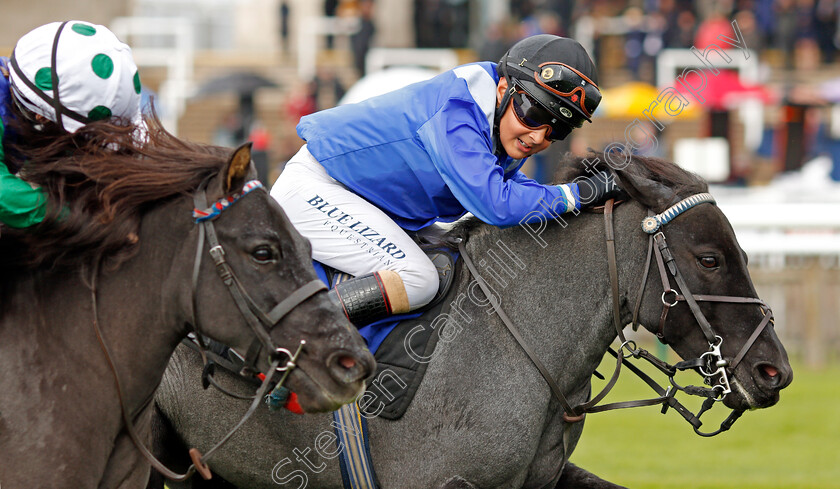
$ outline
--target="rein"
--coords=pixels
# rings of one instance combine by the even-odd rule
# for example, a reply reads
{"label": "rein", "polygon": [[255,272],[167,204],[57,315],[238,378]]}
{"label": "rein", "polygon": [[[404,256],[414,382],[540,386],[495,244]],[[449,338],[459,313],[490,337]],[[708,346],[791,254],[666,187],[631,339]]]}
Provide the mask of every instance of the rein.
{"label": "rein", "polygon": [[[614,372],[602,391],[588,401],[575,406],[569,402],[554,379],[505,313],[468,255],[463,240],[459,244],[459,251],[472,275],[502,321],[546,381],[553,395],[563,408],[563,418],[568,424],[584,420],[585,414],[624,408],[661,405],[663,414],[671,407],[691,424],[698,435],[711,437],[729,429],[744,411],[735,409],[721,424],[719,429],[710,433],[700,431],[702,414],[731,392],[729,378],[768,323],[773,323],[770,307],[758,298],[712,295],[693,295],[680,272],[660,228],[685,211],[699,204],[716,202],[709,193],[689,196],[657,216],[652,214],[643,221],[642,228],[649,236],[648,252],[633,314],[632,328],[638,329],[638,314],[654,256],[663,288],[661,300],[663,305],[657,337],[665,344],[665,322],[670,308],[681,302],[686,302],[709,344],[709,350],[698,358],[670,365],[625,338],[620,319],[620,294],[613,222],[614,200],[607,201],[604,209],[605,233],[611,290],[614,328],[621,343],[618,350],[607,349],[617,359]],[[729,362],[721,353],[722,337],[716,334],[698,306],[698,302],[714,302],[740,304],[758,304],[765,316],[740,350]],[[631,363],[626,366],[658,394],[656,398],[598,405],[607,395],[617,382],[624,360],[631,357],[644,359],[668,376],[671,385],[666,389],[660,386],[650,377]],[[674,378],[677,371],[696,369],[703,375],[707,384],[712,386],[715,376],[720,380],[711,388],[678,385]],[[674,398],[677,391],[707,398],[696,415]],[[669,275],[677,282],[678,290],[671,287]]]}
{"label": "rein", "polygon": [[[270,387],[276,388],[281,387],[293,369],[297,367],[297,360],[306,342],[302,339],[295,352],[274,345],[269,332],[293,309],[327,287],[319,280],[314,280],[297,289],[268,312],[264,312],[248,294],[225,258],[225,252],[218,239],[213,222],[224,210],[251,191],[262,186],[257,180],[246,183],[242,193],[222,198],[206,211],[206,181],[201,184],[194,197],[195,208],[193,215],[199,227],[194,266],[191,280],[192,294],[192,329],[201,354],[206,361],[206,346],[196,317],[197,305],[197,288],[204,248],[205,237],[218,274],[228,289],[242,315],[254,333],[255,338],[249,350],[243,371],[257,371],[256,365],[262,348],[269,352],[270,367],[249,408],[241,420],[215,445],[203,455],[194,447],[188,451],[193,462],[184,474],[179,474],[167,468],[150,452],[137,432],[131,415],[126,404],[121,382],[111,352],[103,338],[98,318],[97,289],[97,280],[99,273],[99,260],[94,263],[90,284],[94,331],[114,377],[124,425],[129,436],[139,451],[152,467],[171,480],[180,482],[188,480],[196,471],[205,479],[210,479],[211,473],[206,463],[209,457],[232,437],[254,412]],[[272,386],[272,380],[277,372],[283,372],[281,379]],[[146,406],[153,398],[149,397],[141,407]]]}

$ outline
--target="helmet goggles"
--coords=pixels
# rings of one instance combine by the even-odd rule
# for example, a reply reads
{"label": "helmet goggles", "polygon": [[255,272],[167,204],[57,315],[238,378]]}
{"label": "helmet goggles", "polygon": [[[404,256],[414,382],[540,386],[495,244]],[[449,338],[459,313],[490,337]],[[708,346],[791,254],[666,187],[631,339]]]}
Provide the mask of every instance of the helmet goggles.
{"label": "helmet goggles", "polygon": [[579,71],[563,63],[553,62],[547,62],[539,65],[539,69],[534,74],[534,79],[541,87],[558,96],[565,98],[574,105],[580,108],[588,120],[601,101],[601,93],[597,85]]}
{"label": "helmet goggles", "polygon": [[548,129],[546,136],[547,139],[553,141],[565,139],[573,129],[573,127],[561,120],[525,91],[517,88],[515,83],[511,94],[511,103],[513,111],[519,122],[531,129],[540,129],[544,127]]}

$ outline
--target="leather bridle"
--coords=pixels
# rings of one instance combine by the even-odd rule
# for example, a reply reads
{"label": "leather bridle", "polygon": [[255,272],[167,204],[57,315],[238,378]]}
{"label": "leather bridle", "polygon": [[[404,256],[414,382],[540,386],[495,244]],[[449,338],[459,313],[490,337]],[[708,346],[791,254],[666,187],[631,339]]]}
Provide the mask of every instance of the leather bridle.
{"label": "leather bridle", "polygon": [[[666,213],[657,216],[651,215],[643,223],[643,230],[649,234],[649,250],[653,249],[663,289],[662,298],[663,309],[661,313],[657,337],[665,344],[665,324],[669,310],[680,302],[686,302],[709,344],[709,350],[696,360],[698,370],[702,373],[711,386],[713,377],[718,377],[718,383],[712,387],[719,391],[721,398],[731,392],[728,374],[732,374],[768,323],[772,322],[773,316],[770,307],[760,299],[749,297],[692,294],[678,268],[672,253],[667,244],[664,234],[656,227],[649,231],[651,222]],[[740,304],[756,304],[762,308],[763,318],[738,353],[729,361],[723,358],[720,349],[723,340],[721,336],[717,335],[699,307],[698,302],[710,302]],[[646,284],[647,272],[650,267],[650,252],[645,267],[646,273],[640,287],[633,318],[633,328],[638,329],[638,313]],[[698,194],[675,204],[678,206],[683,203],[691,204],[681,212],[700,203],[715,203],[710,194]],[[669,277],[673,277],[679,290],[672,288]],[[668,300],[667,296],[672,296],[674,300]]]}
{"label": "leather bridle", "polygon": [[[206,185],[202,185],[194,196],[195,210],[193,214],[199,227],[199,234],[192,278],[193,296],[193,326],[196,331],[196,336],[200,343],[203,337],[200,333],[195,315],[197,310],[196,291],[203,254],[205,237],[209,247],[209,253],[214,263],[218,274],[227,288],[238,308],[250,327],[255,337],[245,356],[245,364],[242,374],[257,373],[256,363],[262,349],[271,352],[270,356],[287,356],[291,353],[286,349],[277,347],[271,339],[270,332],[284,317],[296,307],[317,293],[328,289],[320,279],[315,279],[297,289],[270,310],[266,312],[252,299],[226,260],[225,252],[218,239],[213,222],[222,212],[209,215],[198,211],[206,207]],[[244,193],[223,198],[219,202],[228,202],[225,208],[246,194]],[[248,192],[263,185],[255,180],[245,185]],[[218,203],[213,207],[220,207]]]}
{"label": "leather bridle", "polygon": [[[742,414],[743,410],[734,410],[721,424],[719,429],[711,433],[700,432],[701,415],[731,392],[729,378],[773,317],[770,308],[758,298],[714,295],[693,295],[679,270],[660,228],[685,211],[699,204],[716,202],[710,194],[703,193],[684,199],[657,216],[652,213],[643,222],[643,230],[649,234],[648,252],[633,314],[633,328],[638,329],[638,315],[654,255],[663,287],[662,302],[658,338],[665,343],[665,324],[669,310],[680,302],[687,304],[709,344],[709,350],[697,358],[669,365],[625,337],[621,323],[620,300],[613,220],[614,200],[607,201],[604,210],[607,253],[611,286],[614,328],[621,343],[618,351],[608,350],[616,359],[615,370],[603,390],[588,401],[577,405],[572,405],[534,351],[524,339],[505,313],[468,255],[463,242],[459,242],[459,251],[465,263],[500,318],[547,382],[553,395],[562,406],[564,420],[569,424],[583,420],[586,413],[641,406],[662,405],[663,414],[670,407],[682,415],[693,427],[695,432],[702,436],[713,436],[729,429]],[[730,360],[723,357],[720,348],[724,339],[716,333],[698,306],[698,302],[710,302],[760,305],[764,317],[737,354]],[[638,368],[628,362],[626,366],[660,395],[656,398],[599,405],[616,383],[624,360],[631,357],[644,359],[668,376],[671,384],[666,390]],[[697,369],[711,387],[681,386],[674,379],[677,371]],[[696,415],[684,406],[674,397],[677,391],[707,398]],[[670,276],[676,281],[678,289],[671,287]]]}
{"label": "leather bridle", "polygon": [[[255,336],[247,355],[243,372],[256,372],[260,352],[264,347],[269,353],[270,367],[247,412],[228,434],[203,455],[193,447],[189,452],[193,463],[183,475],[166,468],[148,449],[134,427],[132,417],[125,402],[122,387],[112,355],[103,338],[98,319],[96,282],[98,277],[99,261],[94,264],[91,281],[91,293],[93,309],[93,322],[96,335],[114,376],[124,424],[129,435],[136,447],[152,466],[167,478],[176,481],[186,481],[196,472],[206,479],[210,478],[210,471],[206,463],[209,457],[231,437],[253,413],[270,388],[281,387],[294,367],[306,341],[301,340],[295,352],[275,345],[270,336],[271,330],[292,310],[319,292],[327,289],[323,282],[317,279],[303,285],[267,312],[263,311],[251,298],[225,258],[225,252],[218,239],[213,222],[223,210],[251,191],[262,186],[257,180],[246,183],[242,193],[225,197],[214,204],[216,212],[209,215],[201,210],[206,208],[206,187],[208,180],[204,180],[194,195],[195,210],[193,214],[199,227],[194,265],[191,282],[192,311],[194,338],[204,357],[205,338],[202,334],[196,317],[198,280],[205,248],[205,236],[217,272]],[[282,371],[282,378],[272,385],[274,375]],[[151,395],[142,406],[147,405],[152,399]]]}

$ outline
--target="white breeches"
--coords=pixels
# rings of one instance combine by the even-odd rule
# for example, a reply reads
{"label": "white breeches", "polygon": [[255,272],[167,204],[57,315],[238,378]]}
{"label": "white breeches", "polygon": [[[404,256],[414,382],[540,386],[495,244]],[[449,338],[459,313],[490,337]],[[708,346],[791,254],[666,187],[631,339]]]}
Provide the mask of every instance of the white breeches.
{"label": "white breeches", "polygon": [[411,309],[415,309],[431,302],[438,288],[438,274],[436,268],[419,247],[402,229],[381,210],[331,177],[320,163],[312,156],[305,145],[287,164],[271,190],[271,194],[282,207],[297,230],[312,243],[313,259],[356,277],[385,269],[398,273],[404,284]]}

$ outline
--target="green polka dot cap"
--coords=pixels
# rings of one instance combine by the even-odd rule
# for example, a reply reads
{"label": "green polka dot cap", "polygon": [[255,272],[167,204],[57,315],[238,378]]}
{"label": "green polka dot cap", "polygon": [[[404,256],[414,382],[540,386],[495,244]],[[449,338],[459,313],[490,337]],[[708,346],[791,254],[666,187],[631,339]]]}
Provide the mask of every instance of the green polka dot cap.
{"label": "green polka dot cap", "polygon": [[37,28],[23,36],[15,46],[11,61],[11,84],[17,98],[25,108],[63,126],[68,132],[74,132],[88,122],[116,117],[141,125],[140,98],[140,77],[129,47],[123,43],[106,27],[81,21],[53,22]]}

